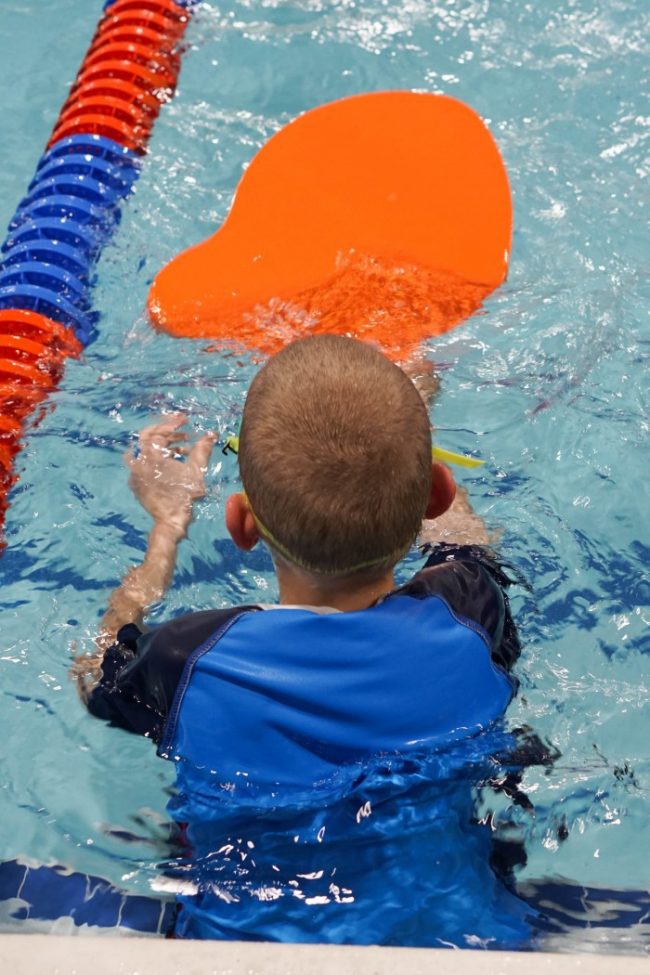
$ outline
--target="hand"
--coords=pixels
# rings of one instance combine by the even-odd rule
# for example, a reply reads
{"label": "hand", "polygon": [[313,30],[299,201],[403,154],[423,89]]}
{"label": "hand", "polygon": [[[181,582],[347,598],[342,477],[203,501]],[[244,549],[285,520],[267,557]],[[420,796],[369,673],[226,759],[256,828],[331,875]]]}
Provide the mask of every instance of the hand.
{"label": "hand", "polygon": [[191,520],[193,502],[205,495],[204,475],[217,434],[209,433],[200,438],[191,449],[186,444],[189,435],[178,431],[187,419],[183,414],[173,414],[141,431],[139,435],[139,453],[131,448],[124,460],[130,471],[129,484],[137,499],[157,523],[167,525],[180,535],[184,535]]}

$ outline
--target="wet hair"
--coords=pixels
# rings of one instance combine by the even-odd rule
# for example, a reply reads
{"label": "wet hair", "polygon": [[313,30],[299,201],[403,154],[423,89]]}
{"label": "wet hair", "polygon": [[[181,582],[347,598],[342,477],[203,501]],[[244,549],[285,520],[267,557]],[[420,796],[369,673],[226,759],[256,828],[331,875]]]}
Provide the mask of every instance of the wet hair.
{"label": "wet hair", "polygon": [[400,559],[417,536],[427,505],[431,482],[431,439],[428,415],[419,393],[405,373],[369,344],[341,336],[321,335],[296,341],[268,360],[252,382],[245,404],[239,440],[239,463],[243,485],[260,532],[274,552],[311,573],[332,576],[387,571]]}

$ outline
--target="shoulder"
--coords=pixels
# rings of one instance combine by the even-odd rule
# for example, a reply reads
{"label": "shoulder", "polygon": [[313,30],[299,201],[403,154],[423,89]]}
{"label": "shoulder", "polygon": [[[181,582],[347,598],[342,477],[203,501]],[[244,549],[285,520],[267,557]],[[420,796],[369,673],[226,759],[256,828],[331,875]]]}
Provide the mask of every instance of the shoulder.
{"label": "shoulder", "polygon": [[490,640],[493,661],[508,671],[519,656],[520,644],[511,613],[506,590],[516,581],[509,573],[510,569],[491,549],[472,545],[455,545],[442,543],[432,547],[428,546],[423,551],[428,557],[425,566],[397,593],[419,598],[437,596],[445,601],[451,610],[459,619],[481,627]]}
{"label": "shoulder", "polygon": [[[239,606],[190,613],[174,618],[147,632],[137,634],[135,642],[132,646],[133,650],[138,652],[139,657],[148,656],[155,657],[158,661],[174,667],[183,666],[189,655],[198,647],[224,626],[246,611],[257,607]],[[121,630],[118,634],[118,643],[125,643],[129,638],[128,627]]]}
{"label": "shoulder", "polygon": [[92,714],[127,730],[159,740],[171,708],[188,660],[207,640],[219,638],[222,631],[244,613],[258,608],[253,606],[243,606],[187,614],[171,620],[149,631],[142,632],[132,623],[120,629],[115,644],[106,652],[102,666],[102,678],[88,697],[88,709]]}

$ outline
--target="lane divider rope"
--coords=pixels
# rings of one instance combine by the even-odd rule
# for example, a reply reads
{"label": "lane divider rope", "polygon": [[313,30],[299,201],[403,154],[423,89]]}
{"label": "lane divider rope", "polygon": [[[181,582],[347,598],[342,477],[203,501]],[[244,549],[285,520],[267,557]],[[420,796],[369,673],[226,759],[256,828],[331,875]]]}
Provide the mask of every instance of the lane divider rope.
{"label": "lane divider rope", "polygon": [[97,315],[92,306],[93,268],[119,221],[121,204],[134,186],[156,117],[175,90],[182,54],[181,43],[196,0],[106,0],[98,26],[27,191],[11,221],[0,254],[0,530],[5,519],[8,492],[16,480],[14,464],[27,423],[34,420],[34,412],[61,379],[65,358],[78,355],[96,336]]}

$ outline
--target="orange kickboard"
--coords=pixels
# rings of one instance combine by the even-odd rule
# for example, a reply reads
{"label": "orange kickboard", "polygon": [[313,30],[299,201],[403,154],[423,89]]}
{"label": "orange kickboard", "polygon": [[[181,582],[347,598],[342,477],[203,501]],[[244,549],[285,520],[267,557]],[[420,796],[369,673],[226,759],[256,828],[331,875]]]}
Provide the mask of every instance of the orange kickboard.
{"label": "orange kickboard", "polygon": [[251,161],[238,187],[230,213],[221,228],[207,240],[181,253],[158,274],[151,288],[148,305],[153,324],[177,336],[211,338],[271,352],[305,331],[343,332],[369,338],[400,359],[427,337],[443,332],[465,318],[505,279],[510,248],[512,211],[507,175],[495,142],[479,116],[465,104],[446,96],[395,91],[356,95],[309,111],[276,133]]}

